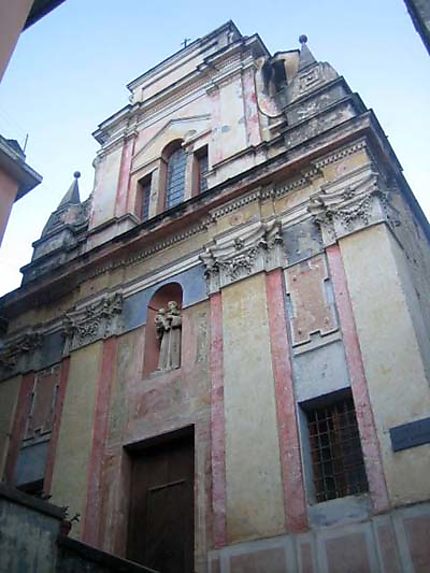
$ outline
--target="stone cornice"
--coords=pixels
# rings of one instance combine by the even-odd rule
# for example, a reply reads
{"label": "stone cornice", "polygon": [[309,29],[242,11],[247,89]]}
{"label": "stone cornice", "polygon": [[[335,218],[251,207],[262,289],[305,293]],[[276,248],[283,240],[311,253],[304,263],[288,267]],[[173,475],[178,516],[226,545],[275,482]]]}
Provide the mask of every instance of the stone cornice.
{"label": "stone cornice", "polygon": [[[211,211],[227,201],[235,201],[253,188],[266,184],[274,173],[284,173],[288,182],[284,192],[297,186],[297,171],[294,171],[298,161],[303,165],[306,160],[312,171],[322,165],[337,161],[361,149],[367,140],[365,134],[372,125],[371,119],[367,113],[365,117],[355,118],[343,126],[321,136],[321,144],[318,137],[309,145],[276,156],[243,172],[170,210],[159,214],[147,221],[117,236],[108,243],[104,243],[68,262],[36,282],[30,282],[24,287],[6,295],[2,300],[3,314],[8,320],[36,303],[40,304],[66,294],[89,277],[94,275],[94,271],[98,275],[124,264],[143,259],[194,234],[205,231],[212,219]],[[323,149],[333,145],[339,130],[342,136],[341,141],[349,140],[351,142],[328,152]],[[270,194],[272,186],[262,187]],[[292,172],[296,174],[288,181],[288,176]],[[145,247],[150,240],[150,247]],[[141,251],[139,245],[145,246]]]}
{"label": "stone cornice", "polygon": [[86,345],[119,333],[121,329],[121,316],[123,304],[123,296],[122,291],[118,290],[114,292],[105,292],[89,301],[74,306],[57,319],[47,324],[39,325],[14,335],[6,339],[4,345],[0,351],[0,379],[7,378],[33,370],[39,370],[44,358],[44,341],[50,334],[61,333],[64,341],[62,356],[67,356],[71,352]]}
{"label": "stone cornice", "polygon": [[[40,347],[45,337],[60,332],[66,337],[70,338],[68,351],[78,347],[77,338],[87,338],[87,343],[92,342],[90,334],[95,329],[87,324],[90,318],[112,318],[116,315],[120,316],[123,303],[128,297],[167,279],[202,264],[199,259],[200,249],[172,264],[168,264],[155,272],[150,272],[141,277],[121,284],[121,289],[110,291],[105,290],[82,300],[77,304],[62,312],[60,316],[50,320],[35,324],[30,329],[26,328],[12,333],[5,341],[4,345],[0,351],[0,367],[15,364],[20,354],[28,353]],[[123,330],[120,321],[113,324],[104,324],[105,328],[100,329],[100,339],[109,335],[117,334]]]}
{"label": "stone cornice", "polygon": [[312,167],[304,170],[297,176],[288,182],[272,186],[262,187],[223,204],[223,205],[211,211],[211,218],[216,220],[225,215],[231,213],[252,202],[271,197],[279,198],[293,191],[304,187],[309,184],[312,180],[322,175],[322,168],[345,158],[366,148],[366,142],[364,138],[355,143],[345,146],[338,151],[326,155],[320,159],[311,162]]}
{"label": "stone cornice", "polygon": [[145,81],[148,84],[153,83],[160,75],[165,76],[167,70],[175,69],[189,59],[193,59],[198,53],[202,53],[203,46],[205,51],[219,44],[214,40],[224,32],[228,31],[235,36],[229,44],[213,53],[212,56],[223,53],[231,47],[235,47],[248,38],[243,38],[235,24],[230,20],[202,38],[196,40],[190,44],[185,48],[178,51],[142,74],[127,84],[127,88],[131,91],[137,88],[145,85]]}
{"label": "stone cornice", "polygon": [[210,219],[206,219],[194,225],[157,242],[146,248],[145,248],[130,256],[121,258],[104,265],[98,267],[93,271],[86,275],[86,279],[93,278],[108,271],[113,270],[120,267],[134,264],[156,253],[177,243],[187,239],[199,233],[206,231],[211,222]]}

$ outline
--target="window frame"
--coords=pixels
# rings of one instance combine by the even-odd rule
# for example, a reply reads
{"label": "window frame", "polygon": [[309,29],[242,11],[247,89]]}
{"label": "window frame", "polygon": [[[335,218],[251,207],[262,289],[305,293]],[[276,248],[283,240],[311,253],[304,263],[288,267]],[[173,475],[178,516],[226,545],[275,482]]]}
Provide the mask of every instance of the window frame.
{"label": "window frame", "polygon": [[[193,196],[203,193],[208,190],[208,184],[207,175],[209,171],[209,154],[208,145],[206,144],[194,152],[193,185]],[[202,163],[204,160],[206,163],[206,168],[204,172],[202,169]],[[202,186],[203,175],[205,184],[206,185]]]}
{"label": "window frame", "polygon": [[[299,418],[302,443],[302,455],[307,496],[310,504],[317,504],[341,499],[351,495],[361,495],[369,493],[369,489],[359,430],[351,388],[347,388],[299,403]],[[312,416],[317,411],[322,412],[339,408],[341,404],[348,404],[350,417],[348,426],[339,429],[339,420],[333,422],[332,427],[327,423],[329,441],[334,435],[336,443],[329,443],[318,450],[315,446],[315,442],[319,440],[320,447],[322,443],[321,437],[318,433],[313,435],[310,427]],[[352,434],[352,453],[346,450],[345,440],[341,435],[344,430],[351,430]],[[353,476],[355,471],[361,473],[356,480]],[[331,489],[326,486],[331,480],[334,485]],[[332,455],[334,450],[339,454],[337,458]],[[347,457],[353,457],[353,464]],[[325,421],[321,420],[320,430]],[[340,476],[337,481],[333,476]],[[343,490],[340,483],[343,479]],[[326,457],[321,454],[323,450]]]}
{"label": "window frame", "polygon": [[141,221],[147,221],[150,217],[151,202],[151,198],[153,178],[153,171],[138,179],[137,187],[136,208],[136,214]]}
{"label": "window frame", "polygon": [[[166,160],[166,170],[164,196],[164,205],[165,211],[175,207],[184,201],[186,190],[187,155],[187,154],[181,143],[170,150]],[[175,161],[176,165],[172,162]]]}

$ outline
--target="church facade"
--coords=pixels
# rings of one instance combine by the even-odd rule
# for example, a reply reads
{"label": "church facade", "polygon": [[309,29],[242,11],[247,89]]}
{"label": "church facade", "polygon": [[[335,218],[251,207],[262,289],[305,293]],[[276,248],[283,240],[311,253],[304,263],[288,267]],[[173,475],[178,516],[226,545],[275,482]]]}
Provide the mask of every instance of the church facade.
{"label": "church facade", "polygon": [[245,572],[424,571],[430,568],[428,533],[430,526],[430,307],[427,294],[430,286],[429,225],[402,174],[402,169],[375,116],[329,64],[315,59],[302,35],[299,48],[271,55],[258,35],[244,37],[231,21],[152,68],[129,84],[130,103],[101,124],[94,134],[101,147],[95,161],[95,185],[89,200],[79,200],[78,175],[34,246],[33,260],[23,269],[23,285],[1,299],[1,312],[10,322],[0,355],[0,470],[3,480],[35,495],[51,495],[51,501],[80,516],[70,534],[93,546],[164,572]]}

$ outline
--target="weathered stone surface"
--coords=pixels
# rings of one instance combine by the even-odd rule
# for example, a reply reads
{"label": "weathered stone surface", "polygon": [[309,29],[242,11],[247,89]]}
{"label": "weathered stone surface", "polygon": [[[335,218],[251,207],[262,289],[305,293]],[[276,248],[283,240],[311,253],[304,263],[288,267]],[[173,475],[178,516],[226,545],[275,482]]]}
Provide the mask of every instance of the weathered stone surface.
{"label": "weathered stone surface", "polygon": [[414,568],[417,573],[424,573],[430,569],[430,547],[428,542],[430,527],[430,515],[417,515],[412,517],[408,517],[403,520],[403,524],[405,529],[410,553]]}
{"label": "weathered stone surface", "polygon": [[317,256],[286,269],[287,287],[287,292],[290,296],[289,317],[292,333],[292,344],[296,345],[309,342],[312,334],[317,333],[323,335],[335,331],[337,326],[333,302],[329,297],[330,290],[329,279],[324,256]]}
{"label": "weathered stone surface", "polygon": [[230,573],[264,573],[269,571],[272,573],[285,573],[286,569],[285,551],[281,548],[275,549],[268,549],[249,554],[239,555],[232,556],[230,562]]}

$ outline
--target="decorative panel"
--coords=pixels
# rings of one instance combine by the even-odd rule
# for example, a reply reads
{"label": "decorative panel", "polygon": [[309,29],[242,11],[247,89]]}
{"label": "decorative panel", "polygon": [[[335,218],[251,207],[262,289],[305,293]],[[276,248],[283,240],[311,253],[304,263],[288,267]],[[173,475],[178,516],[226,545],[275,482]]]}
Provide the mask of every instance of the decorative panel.
{"label": "decorative panel", "polygon": [[331,288],[324,255],[319,255],[293,266],[286,270],[287,291],[289,296],[289,320],[291,328],[293,345],[299,345],[310,341],[312,334],[317,333],[323,335],[337,330],[338,326],[331,294]]}

